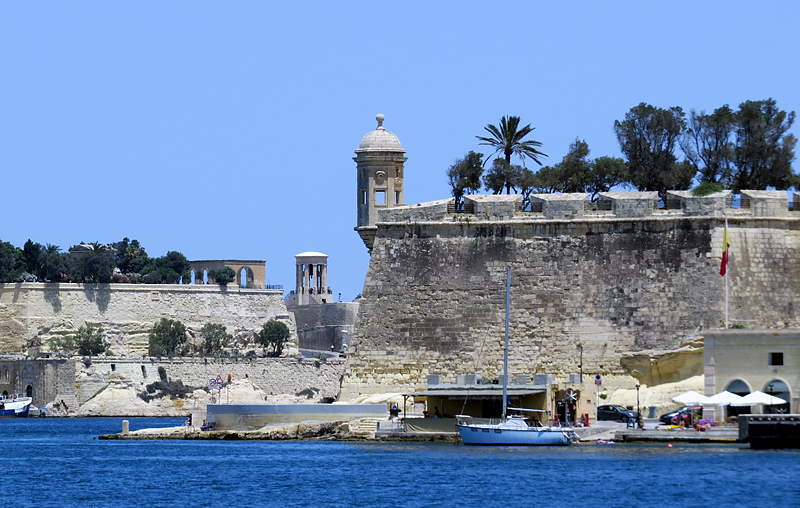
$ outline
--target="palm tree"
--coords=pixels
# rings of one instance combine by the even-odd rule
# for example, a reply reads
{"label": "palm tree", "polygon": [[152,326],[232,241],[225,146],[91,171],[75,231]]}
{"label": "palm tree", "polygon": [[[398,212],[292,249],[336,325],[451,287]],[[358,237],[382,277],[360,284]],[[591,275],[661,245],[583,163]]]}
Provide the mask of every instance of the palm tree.
{"label": "palm tree", "polygon": [[496,126],[489,124],[484,128],[492,137],[475,136],[483,142],[478,144],[491,146],[496,149],[494,153],[502,151],[505,157],[506,162],[510,165],[512,154],[516,154],[521,158],[524,167],[526,157],[528,157],[541,166],[540,157],[547,157],[547,155],[536,149],[541,146],[541,142],[533,140],[523,141],[521,140],[535,129],[529,125],[519,129],[520,118],[515,116],[504,116],[501,120],[499,130]]}

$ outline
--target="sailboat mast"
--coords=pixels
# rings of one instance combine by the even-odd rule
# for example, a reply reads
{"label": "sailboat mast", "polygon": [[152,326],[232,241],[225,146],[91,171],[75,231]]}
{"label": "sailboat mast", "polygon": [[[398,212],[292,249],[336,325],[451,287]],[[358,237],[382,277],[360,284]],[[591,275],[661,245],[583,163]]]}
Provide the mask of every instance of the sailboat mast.
{"label": "sailboat mast", "polygon": [[505,320],[505,334],[504,357],[503,395],[502,412],[503,421],[506,419],[507,409],[508,362],[509,332],[510,297],[510,267],[507,267],[506,299]]}

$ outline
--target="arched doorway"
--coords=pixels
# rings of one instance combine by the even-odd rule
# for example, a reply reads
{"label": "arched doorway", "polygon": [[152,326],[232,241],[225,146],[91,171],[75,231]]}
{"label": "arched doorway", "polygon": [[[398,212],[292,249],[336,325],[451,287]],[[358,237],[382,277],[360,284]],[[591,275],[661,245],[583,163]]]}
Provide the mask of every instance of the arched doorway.
{"label": "arched doorway", "polygon": [[33,393],[33,389],[31,385],[28,385],[26,388],[26,397],[32,397]]}
{"label": "arched doorway", "polygon": [[241,268],[237,273],[239,280],[239,286],[242,288],[254,288],[254,274],[251,268],[245,266]]}
{"label": "arched doorway", "polygon": [[764,412],[768,414],[785,413],[789,413],[790,411],[791,392],[788,386],[784,381],[777,379],[768,382],[762,391],[770,395],[781,398],[787,402],[783,404],[764,406]]}
{"label": "arched doorway", "polygon": [[[725,390],[740,396],[744,396],[752,392],[748,384],[743,379],[735,379],[728,384]],[[752,414],[752,406],[728,406],[728,416],[737,416],[743,414]]]}

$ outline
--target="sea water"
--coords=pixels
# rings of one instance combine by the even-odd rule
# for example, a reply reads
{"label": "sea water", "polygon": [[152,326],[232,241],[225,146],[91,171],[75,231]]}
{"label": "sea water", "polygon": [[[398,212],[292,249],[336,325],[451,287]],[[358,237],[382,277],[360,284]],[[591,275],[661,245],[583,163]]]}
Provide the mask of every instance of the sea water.
{"label": "sea water", "polygon": [[[742,444],[656,444],[578,445],[567,447],[474,447],[437,443],[210,441],[99,441],[97,435],[120,432],[123,418],[29,418],[0,420],[0,491],[7,506],[262,507],[436,507],[643,507],[795,507],[800,506],[800,450],[755,451]],[[131,430],[180,425],[184,419],[130,418]]]}

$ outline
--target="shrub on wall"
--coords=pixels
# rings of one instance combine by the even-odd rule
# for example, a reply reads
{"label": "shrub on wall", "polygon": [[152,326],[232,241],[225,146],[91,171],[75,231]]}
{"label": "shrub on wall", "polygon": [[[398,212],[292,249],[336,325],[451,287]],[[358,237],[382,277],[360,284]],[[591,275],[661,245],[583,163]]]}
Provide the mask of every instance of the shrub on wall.
{"label": "shrub on wall", "polygon": [[186,328],[184,324],[179,321],[162,318],[159,322],[155,324],[149,336],[149,346],[148,351],[150,356],[162,356],[185,355],[188,351],[186,332]]}
{"label": "shrub on wall", "polygon": [[204,339],[200,351],[203,356],[219,356],[224,353],[224,348],[229,346],[233,336],[227,332],[225,325],[210,323],[209,321],[200,331]]}
{"label": "shrub on wall", "polygon": [[258,341],[264,348],[265,354],[269,357],[278,357],[282,353],[283,347],[290,334],[289,328],[284,323],[273,320],[266,322],[258,335]]}
{"label": "shrub on wall", "polygon": [[109,348],[109,344],[105,337],[104,329],[100,328],[95,328],[90,325],[80,327],[74,338],[75,347],[79,355],[88,356],[97,355],[106,352]]}

